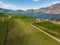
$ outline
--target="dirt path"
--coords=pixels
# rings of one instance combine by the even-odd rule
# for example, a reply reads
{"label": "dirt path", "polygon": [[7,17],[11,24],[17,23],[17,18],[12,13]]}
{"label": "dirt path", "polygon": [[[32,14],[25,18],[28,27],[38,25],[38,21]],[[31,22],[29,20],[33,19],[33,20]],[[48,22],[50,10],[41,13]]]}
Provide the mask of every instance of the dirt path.
{"label": "dirt path", "polygon": [[46,32],[42,30],[30,23],[30,25],[31,25],[35,28],[47,35],[60,43],[60,40],[57,38]]}

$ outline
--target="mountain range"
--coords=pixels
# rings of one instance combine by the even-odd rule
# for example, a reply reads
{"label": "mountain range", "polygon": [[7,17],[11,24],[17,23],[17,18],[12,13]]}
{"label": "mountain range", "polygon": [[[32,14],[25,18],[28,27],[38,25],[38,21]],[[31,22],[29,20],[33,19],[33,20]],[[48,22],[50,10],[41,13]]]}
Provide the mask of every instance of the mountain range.
{"label": "mountain range", "polygon": [[54,14],[60,14],[60,3],[55,3],[57,4],[54,4],[48,7],[43,8],[45,7],[43,7],[39,9],[33,10],[35,9],[28,9],[27,12],[32,12],[43,13]]}
{"label": "mountain range", "polygon": [[0,12],[8,13],[13,14],[19,14],[25,11],[21,10],[14,10],[6,9],[0,8]]}
{"label": "mountain range", "polygon": [[33,13],[32,12],[38,13],[42,13],[55,14],[60,14],[60,3],[55,3],[57,4],[54,4],[48,7],[43,8],[45,7],[43,7],[39,9],[29,9],[25,11],[21,10],[13,10],[0,8],[0,12],[8,13],[13,14],[19,14],[25,12]]}

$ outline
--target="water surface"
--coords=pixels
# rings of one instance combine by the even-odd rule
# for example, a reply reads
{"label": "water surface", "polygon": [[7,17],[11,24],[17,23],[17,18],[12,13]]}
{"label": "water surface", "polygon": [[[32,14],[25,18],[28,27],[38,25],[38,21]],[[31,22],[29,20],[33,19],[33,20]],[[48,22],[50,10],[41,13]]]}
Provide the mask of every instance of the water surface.
{"label": "water surface", "polygon": [[25,16],[29,16],[33,17],[40,18],[52,19],[60,19],[60,14],[49,14],[37,13],[20,13]]}

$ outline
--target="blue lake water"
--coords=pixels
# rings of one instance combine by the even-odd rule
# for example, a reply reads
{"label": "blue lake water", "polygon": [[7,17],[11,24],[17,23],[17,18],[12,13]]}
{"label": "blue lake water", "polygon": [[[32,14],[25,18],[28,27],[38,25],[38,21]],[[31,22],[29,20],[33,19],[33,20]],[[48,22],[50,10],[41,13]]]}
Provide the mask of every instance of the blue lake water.
{"label": "blue lake water", "polygon": [[60,14],[49,14],[37,13],[21,13],[21,15],[34,17],[41,18],[52,19],[60,19]]}

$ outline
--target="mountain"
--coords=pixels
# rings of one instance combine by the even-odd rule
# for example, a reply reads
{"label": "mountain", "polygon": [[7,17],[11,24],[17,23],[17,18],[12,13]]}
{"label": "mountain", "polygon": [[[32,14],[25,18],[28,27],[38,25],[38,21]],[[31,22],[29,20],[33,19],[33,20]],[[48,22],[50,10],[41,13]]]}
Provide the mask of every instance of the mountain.
{"label": "mountain", "polygon": [[22,10],[16,10],[16,12],[25,12]]}
{"label": "mountain", "polygon": [[15,10],[6,9],[0,8],[0,12],[9,13],[14,11]]}
{"label": "mountain", "polygon": [[34,10],[33,9],[30,9],[26,10],[26,12],[34,12]]}
{"label": "mountain", "polygon": [[14,10],[6,9],[0,8],[0,12],[8,13],[13,14],[19,14],[25,11],[21,10]]}
{"label": "mountain", "polygon": [[20,14],[26,12],[32,13],[33,12],[42,13],[55,14],[60,14],[60,3],[55,3],[57,4],[54,4],[48,7],[43,8],[45,7],[43,7],[39,9],[34,9],[36,10],[32,9],[29,9],[25,11],[21,10],[13,10],[0,8],[0,12],[8,13],[13,14]]}
{"label": "mountain", "polygon": [[60,14],[60,3],[56,3],[56,4],[51,5],[53,6],[45,7],[46,8],[42,7],[42,8],[31,11],[30,9],[26,11],[29,12],[33,12],[44,13],[55,14]]}

